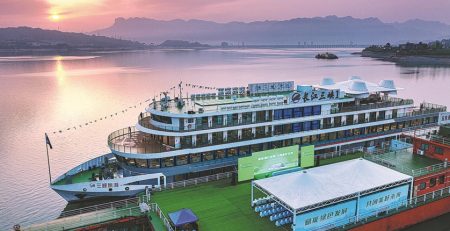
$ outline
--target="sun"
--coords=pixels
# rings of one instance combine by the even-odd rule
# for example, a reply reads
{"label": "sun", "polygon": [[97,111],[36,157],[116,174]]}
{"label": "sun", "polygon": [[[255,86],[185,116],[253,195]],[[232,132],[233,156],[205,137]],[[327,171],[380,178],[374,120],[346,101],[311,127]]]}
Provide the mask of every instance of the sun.
{"label": "sun", "polygon": [[61,19],[60,15],[56,14],[51,14],[50,17],[51,20],[55,22],[59,21]]}

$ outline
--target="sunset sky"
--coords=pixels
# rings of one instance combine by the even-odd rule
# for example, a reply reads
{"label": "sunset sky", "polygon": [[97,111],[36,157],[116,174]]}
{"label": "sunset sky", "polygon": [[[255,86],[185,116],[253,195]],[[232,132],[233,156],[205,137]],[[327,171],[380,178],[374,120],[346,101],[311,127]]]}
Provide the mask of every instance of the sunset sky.
{"label": "sunset sky", "polygon": [[59,28],[64,31],[88,32],[110,26],[116,17],[143,17],[167,20],[174,19],[196,19],[211,20],[219,22],[267,20],[280,20],[301,17],[309,17],[333,15],[342,16],[351,16],[359,18],[377,17],[386,22],[403,21],[417,18],[421,19],[439,21],[450,24],[450,0],[444,0],[314,0],[185,0],[0,0],[0,27],[19,26],[28,26],[55,29]]}

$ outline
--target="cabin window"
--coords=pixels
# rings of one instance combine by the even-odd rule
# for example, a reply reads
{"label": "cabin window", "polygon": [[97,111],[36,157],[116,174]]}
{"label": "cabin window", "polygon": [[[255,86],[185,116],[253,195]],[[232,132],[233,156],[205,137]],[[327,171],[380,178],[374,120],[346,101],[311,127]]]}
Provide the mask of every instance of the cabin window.
{"label": "cabin window", "polygon": [[307,121],[303,123],[303,131],[307,131],[311,130],[311,121]]}
{"label": "cabin window", "polygon": [[281,110],[274,110],[274,120],[278,120],[283,119],[283,111]]}
{"label": "cabin window", "polygon": [[237,154],[237,149],[235,148],[230,148],[232,149],[228,149],[227,152],[228,157],[236,156]]}
{"label": "cabin window", "polygon": [[157,115],[152,114],[152,118],[153,120],[161,123],[170,124],[172,123],[172,119],[169,117]]}
{"label": "cabin window", "polygon": [[188,155],[179,155],[181,156],[176,156],[176,163],[177,167],[179,165],[184,165],[188,164]]}
{"label": "cabin window", "polygon": [[443,148],[439,147],[435,147],[435,153],[438,154],[442,155],[443,153]]}
{"label": "cabin window", "polygon": [[147,160],[145,159],[136,159],[136,166],[142,168],[147,168]]}
{"label": "cabin window", "polygon": [[311,126],[313,131],[314,130],[320,129],[320,120],[315,120],[314,122],[313,120]]}
{"label": "cabin window", "polygon": [[426,184],[427,183],[424,182],[420,183],[419,188],[419,190],[424,190],[426,188]]}
{"label": "cabin window", "polygon": [[243,147],[239,147],[239,156],[245,156],[251,153],[248,151],[250,150],[250,146],[241,146]]}
{"label": "cabin window", "polygon": [[170,167],[174,166],[174,159],[173,157],[169,157],[167,158],[162,158],[162,167]]}
{"label": "cabin window", "polygon": [[435,179],[434,177],[430,179],[429,187],[434,187],[436,184],[436,177]]}
{"label": "cabin window", "polygon": [[150,159],[149,158],[148,163],[149,168],[160,168],[160,159]]}
{"label": "cabin window", "polygon": [[292,118],[292,109],[290,108],[288,109],[284,109],[283,112],[283,118],[286,119]]}
{"label": "cabin window", "polygon": [[217,150],[216,153],[216,159],[220,159],[225,158],[225,151],[223,150]]}
{"label": "cabin window", "polygon": [[254,144],[256,145],[252,145],[251,148],[252,153],[261,151],[262,149],[261,150],[261,145],[259,144]]}
{"label": "cabin window", "polygon": [[312,106],[306,106],[308,107],[304,107],[304,111],[303,115],[306,116],[311,116],[312,114],[312,110],[313,110]]}
{"label": "cabin window", "polygon": [[320,115],[321,113],[321,105],[315,105],[317,106],[313,106],[313,115]]}
{"label": "cabin window", "polygon": [[133,158],[125,158],[127,165],[131,166],[135,166],[135,159]]}
{"label": "cabin window", "polygon": [[297,108],[293,108],[293,114],[294,118],[302,117],[303,115],[303,108],[299,108],[301,107]]}
{"label": "cabin window", "polygon": [[302,123],[294,123],[292,127],[294,133],[295,132],[300,132],[301,131]]}
{"label": "cabin window", "polygon": [[195,153],[197,154],[192,154],[190,155],[191,161],[191,163],[196,163],[201,161],[201,154],[199,153]]}
{"label": "cabin window", "polygon": [[203,161],[207,161],[215,159],[214,158],[214,156],[212,152],[204,152],[206,153],[202,153],[203,159]]}
{"label": "cabin window", "polygon": [[439,176],[438,180],[439,184],[444,184],[445,182],[445,175],[440,175],[442,176]]}
{"label": "cabin window", "polygon": [[422,143],[420,147],[421,150],[428,150],[429,146],[429,144]]}

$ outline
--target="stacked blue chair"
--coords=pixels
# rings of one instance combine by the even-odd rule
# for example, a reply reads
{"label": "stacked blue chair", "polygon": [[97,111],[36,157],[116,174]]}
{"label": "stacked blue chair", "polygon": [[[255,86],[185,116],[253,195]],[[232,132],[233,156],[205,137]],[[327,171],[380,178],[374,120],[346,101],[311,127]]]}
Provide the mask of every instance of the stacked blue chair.
{"label": "stacked blue chair", "polygon": [[279,227],[279,226],[288,225],[286,224],[291,224],[293,220],[293,217],[291,216],[289,217],[287,217],[276,221],[275,224],[275,225]]}
{"label": "stacked blue chair", "polygon": [[270,215],[270,220],[273,221],[274,221],[290,216],[291,214],[290,212],[283,209],[282,211],[278,213],[271,216]]}

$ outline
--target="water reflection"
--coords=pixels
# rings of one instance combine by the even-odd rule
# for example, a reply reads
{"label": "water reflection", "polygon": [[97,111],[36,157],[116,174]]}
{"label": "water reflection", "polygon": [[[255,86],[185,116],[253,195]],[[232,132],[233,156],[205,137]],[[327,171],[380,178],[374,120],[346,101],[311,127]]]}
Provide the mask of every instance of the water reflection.
{"label": "water reflection", "polygon": [[[120,112],[126,107],[159,94],[163,90],[175,85],[181,80],[186,83],[208,86],[237,86],[255,82],[294,80],[298,84],[316,84],[325,76],[331,76],[336,81],[347,80],[349,76],[357,75],[370,82],[378,82],[382,79],[393,79],[398,87],[405,88],[398,93],[399,97],[412,98],[418,103],[425,101],[450,106],[450,69],[426,67],[417,68],[401,67],[391,63],[350,55],[355,49],[327,49],[326,51],[335,53],[341,58],[334,62],[313,59],[315,54],[323,51],[307,49],[283,49],[217,50],[185,50],[181,51],[165,50],[108,54],[100,56],[84,57],[28,57],[24,60],[0,58],[0,133],[0,230],[9,230],[14,223],[28,224],[52,219],[57,217],[67,203],[48,187],[48,175],[46,167],[44,132],[49,132],[54,148],[51,152],[52,175],[55,178],[74,166],[108,151],[106,138],[110,132],[134,124],[140,111],[144,110],[144,105],[125,113]],[[77,126],[78,128],[52,135],[51,131]],[[100,117],[111,114],[120,111],[118,116],[99,121]],[[81,128],[78,125],[97,120]]]}
{"label": "water reflection", "polygon": [[55,74],[58,80],[58,84],[61,85],[63,85],[67,75],[62,62],[63,58],[62,56],[58,56],[54,57],[54,58],[56,66]]}

